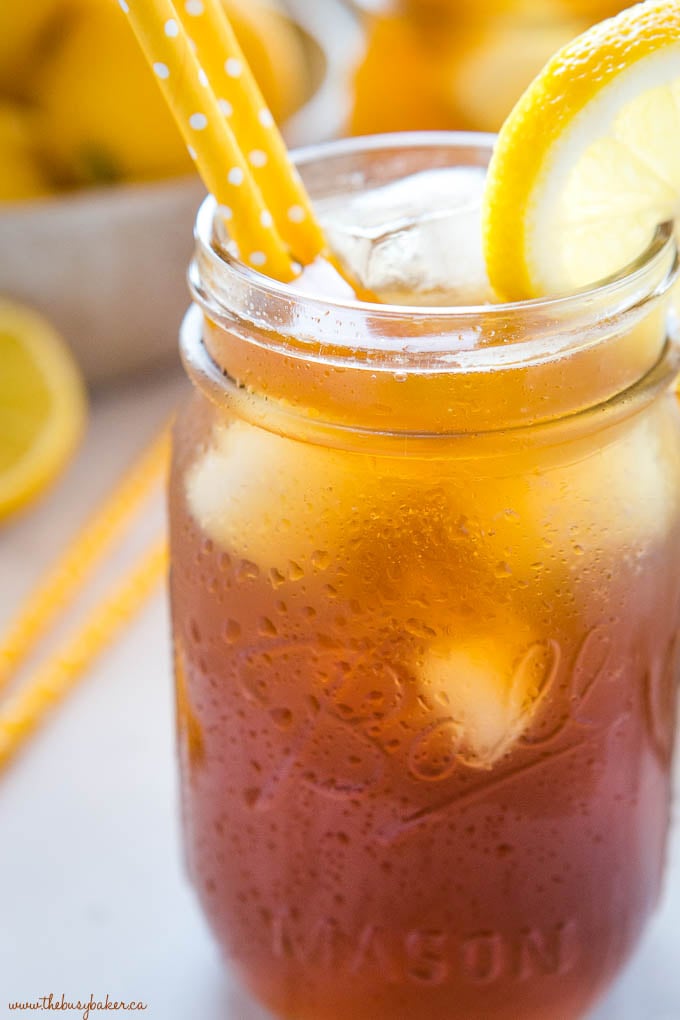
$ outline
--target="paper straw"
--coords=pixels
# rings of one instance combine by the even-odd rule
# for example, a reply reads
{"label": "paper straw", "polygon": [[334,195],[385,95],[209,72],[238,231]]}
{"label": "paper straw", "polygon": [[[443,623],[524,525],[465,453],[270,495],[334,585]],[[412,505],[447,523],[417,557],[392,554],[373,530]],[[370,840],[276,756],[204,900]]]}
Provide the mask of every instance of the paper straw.
{"label": "paper straw", "polygon": [[98,655],[108,646],[122,628],[140,608],[165,573],[167,562],[166,542],[162,539],[143,555],[137,564],[92,611],[85,622],[54,656],[8,701],[0,714],[0,767],[4,766],[57,705],[63,701]]}
{"label": "paper straw", "polygon": [[153,489],[157,486],[167,467],[169,456],[169,430],[167,426],[162,432],[138,458],[102,506],[98,508],[76,538],[36,586],[0,640],[0,691],[6,686],[56,618],[66,609],[97,565],[122,536],[129,521]]}
{"label": "paper straw", "polygon": [[218,103],[251,167],[255,179],[281,236],[297,260],[304,264],[310,263],[325,248],[325,240],[305,188],[290,158],[285,144],[245,58],[220,0],[177,0],[178,14],[196,48],[201,65],[218,99]]}
{"label": "paper straw", "polygon": [[297,274],[293,259],[274,225],[274,221],[232,130],[221,110],[171,0],[119,0],[121,8],[128,15],[141,47],[154,71],[163,93],[187,144],[188,149],[207,188],[216,198],[242,260],[270,276],[285,282],[294,279]]}

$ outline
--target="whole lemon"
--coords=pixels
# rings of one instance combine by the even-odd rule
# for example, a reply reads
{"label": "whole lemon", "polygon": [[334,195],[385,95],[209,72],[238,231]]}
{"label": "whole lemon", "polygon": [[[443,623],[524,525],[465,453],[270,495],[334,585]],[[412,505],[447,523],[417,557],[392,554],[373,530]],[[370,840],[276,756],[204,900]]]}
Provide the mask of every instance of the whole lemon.
{"label": "whole lemon", "polygon": [[192,164],[177,128],[131,29],[116,0],[83,0],[74,4],[69,17],[64,19],[35,77],[33,96],[40,113],[45,153],[55,173],[64,184],[108,183],[130,179],[150,179],[190,172]]}
{"label": "whole lemon", "polygon": [[568,14],[583,18],[592,24],[613,16],[632,4],[635,0],[559,0],[560,4]]}
{"label": "whole lemon", "polygon": [[434,40],[411,20],[395,14],[378,14],[370,21],[365,51],[354,75],[350,131],[357,135],[416,129],[449,129],[465,126],[440,81],[440,68],[447,60],[440,50],[442,33]]}
{"label": "whole lemon", "polygon": [[65,6],[65,0],[0,0],[0,93],[6,96],[22,97],[26,90],[39,57],[42,46],[48,42],[50,33]]}
{"label": "whole lemon", "polygon": [[470,35],[466,45],[449,65],[442,68],[441,87],[475,130],[497,132],[514,105],[528,85],[554,53],[586,28],[588,24],[570,19],[543,20],[539,18],[513,19],[493,19]]}
{"label": "whole lemon", "polygon": [[223,0],[225,10],[232,24],[235,33],[274,117],[280,123],[297,110],[306,98],[308,77],[304,48],[301,39],[292,22],[273,4],[259,0]]}
{"label": "whole lemon", "polygon": [[34,116],[30,110],[20,105],[8,101],[0,103],[0,202],[9,202],[40,197],[48,194],[53,190],[39,159]]}
{"label": "whole lemon", "polygon": [[[116,0],[70,0],[67,12],[51,35],[51,43],[36,74],[31,96],[41,112],[45,155],[55,175],[65,186],[160,178],[190,172],[193,167],[179,131],[128,22]],[[284,120],[304,99],[307,75],[302,45],[292,24],[275,9],[254,0],[224,0],[226,11],[275,117]]]}
{"label": "whole lemon", "polygon": [[513,9],[520,0],[399,0],[399,6],[407,15],[416,18],[435,18],[452,22],[482,21]]}

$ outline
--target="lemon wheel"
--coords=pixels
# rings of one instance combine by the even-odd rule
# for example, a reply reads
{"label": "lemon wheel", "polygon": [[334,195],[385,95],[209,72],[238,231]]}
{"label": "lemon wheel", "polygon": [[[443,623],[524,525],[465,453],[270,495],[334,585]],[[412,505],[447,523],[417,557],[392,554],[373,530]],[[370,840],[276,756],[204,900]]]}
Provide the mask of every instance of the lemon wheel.
{"label": "lemon wheel", "polygon": [[592,284],[622,269],[644,251],[659,224],[675,217],[680,205],[680,0],[648,0],[591,29],[555,54],[524,94],[502,127],[490,166],[484,202],[484,249],[490,281],[499,298],[514,300],[569,292]]}
{"label": "lemon wheel", "polygon": [[83,430],[86,412],[85,389],[78,369],[65,343],[44,319],[36,313],[6,300],[0,300],[0,469],[0,519],[36,498],[59,473],[75,449]]}

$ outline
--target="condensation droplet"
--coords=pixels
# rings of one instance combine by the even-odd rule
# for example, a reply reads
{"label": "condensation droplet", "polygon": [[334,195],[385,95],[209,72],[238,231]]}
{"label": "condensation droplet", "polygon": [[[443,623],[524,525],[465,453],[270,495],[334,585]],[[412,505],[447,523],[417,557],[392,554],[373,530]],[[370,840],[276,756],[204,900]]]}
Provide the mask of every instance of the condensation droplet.
{"label": "condensation droplet", "polygon": [[229,619],[225,625],[223,632],[223,636],[225,641],[230,644],[233,644],[238,641],[241,635],[241,628],[237,621]]}
{"label": "condensation droplet", "polygon": [[312,554],[311,561],[314,568],[321,571],[327,569],[330,564],[331,560],[330,554],[324,550],[315,550]]}
{"label": "condensation droplet", "polygon": [[278,588],[285,583],[286,579],[284,574],[276,568],[272,568],[269,574],[271,583],[274,588]]}
{"label": "condensation droplet", "polygon": [[404,629],[413,636],[423,638],[429,638],[436,637],[436,631],[425,623],[425,622],[416,618],[409,618],[404,625]]}
{"label": "condensation droplet", "polygon": [[288,575],[291,581],[297,581],[301,580],[304,576],[304,570],[298,563],[294,561],[290,561],[288,567]]}
{"label": "condensation droplet", "polygon": [[274,723],[281,729],[287,729],[291,726],[293,719],[293,715],[289,708],[281,707],[279,708],[275,708],[270,711],[270,715]]}
{"label": "condensation droplet", "polygon": [[238,572],[238,576],[240,580],[256,580],[260,574],[260,570],[256,563],[248,560],[243,560],[240,565]]}

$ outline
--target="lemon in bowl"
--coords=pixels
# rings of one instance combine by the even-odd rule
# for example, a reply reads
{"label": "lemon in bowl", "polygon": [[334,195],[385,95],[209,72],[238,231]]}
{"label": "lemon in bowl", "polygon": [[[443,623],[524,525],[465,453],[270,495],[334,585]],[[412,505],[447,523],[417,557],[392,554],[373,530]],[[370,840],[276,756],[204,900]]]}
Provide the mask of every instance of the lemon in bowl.
{"label": "lemon in bowl", "polygon": [[[11,107],[29,118],[42,188],[34,181],[32,193],[2,192],[3,141],[0,111],[0,293],[35,307],[48,317],[69,341],[89,382],[100,383],[176,357],[178,327],[189,300],[184,274],[191,255],[193,221],[204,192],[153,75],[116,0],[58,0],[33,52],[33,65],[17,75],[21,97]],[[288,139],[298,145],[340,128],[331,102],[321,109],[319,102],[331,77],[332,61],[325,46],[273,4],[261,0],[223,0],[247,56]],[[24,6],[24,0],[3,0],[9,8]],[[28,180],[28,170],[13,177]]]}

